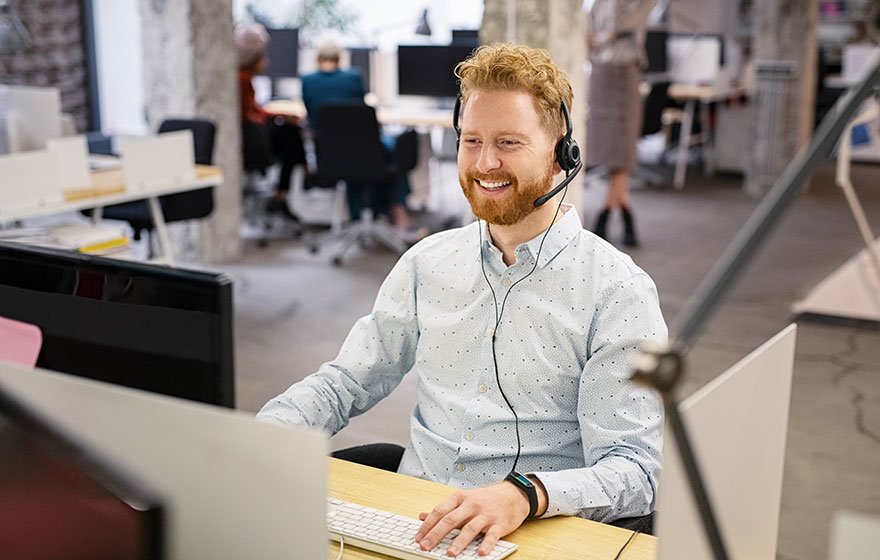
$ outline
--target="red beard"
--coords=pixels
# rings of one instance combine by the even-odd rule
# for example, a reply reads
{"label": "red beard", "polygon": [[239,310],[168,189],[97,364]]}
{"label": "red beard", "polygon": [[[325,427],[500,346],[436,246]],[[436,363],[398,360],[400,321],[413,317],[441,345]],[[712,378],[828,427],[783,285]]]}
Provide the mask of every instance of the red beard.
{"label": "red beard", "polygon": [[[530,214],[535,211],[534,200],[548,192],[552,179],[552,173],[549,169],[542,178],[529,178],[520,183],[515,176],[504,173],[484,175],[470,169],[463,174],[459,173],[459,180],[463,191],[469,202],[475,216],[492,224],[506,226],[516,224]],[[487,182],[509,182],[497,196],[487,193],[476,183],[477,179]]]}

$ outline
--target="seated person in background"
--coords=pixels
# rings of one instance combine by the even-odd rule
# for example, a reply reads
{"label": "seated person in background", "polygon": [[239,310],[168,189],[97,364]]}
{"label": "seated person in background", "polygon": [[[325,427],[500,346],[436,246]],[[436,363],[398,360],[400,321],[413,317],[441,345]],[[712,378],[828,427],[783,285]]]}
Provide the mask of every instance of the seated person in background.
{"label": "seated person in background", "polygon": [[242,122],[249,121],[265,128],[271,144],[273,153],[281,163],[281,171],[275,191],[267,206],[268,211],[280,211],[290,216],[286,201],[293,169],[297,164],[305,164],[306,160],[299,124],[300,118],[295,116],[275,114],[267,111],[256,102],[254,88],[252,82],[253,77],[264,73],[268,64],[267,51],[269,36],[264,27],[258,23],[236,28],[235,35],[239,64],[239,85]]}
{"label": "seated person in background", "polygon": [[[340,69],[340,47],[332,42],[324,42],[319,46],[317,59],[318,71],[301,77],[302,87],[302,98],[307,111],[309,127],[313,132],[319,130],[321,104],[364,103],[365,89],[360,72],[356,69]],[[408,179],[402,176],[390,200],[373,200],[372,205],[377,212],[383,213],[389,208],[391,220],[396,227],[404,232],[408,231],[409,221],[405,200],[410,191]],[[352,220],[358,220],[364,203],[362,189],[353,186],[347,192],[350,215]],[[396,138],[383,135],[382,141],[389,154],[393,151]]]}
{"label": "seated person in background", "polygon": [[[663,412],[658,395],[629,381],[630,367],[642,341],[666,342],[667,332],[653,281],[625,255],[583,228],[574,206],[562,203],[562,193],[536,208],[534,200],[553,189],[553,176],[560,172],[554,149],[566,131],[561,105],[573,102],[570,81],[543,49],[501,44],[480,47],[455,70],[461,81],[459,181],[479,222],[426,237],[401,257],[380,289],[373,311],[355,324],[336,358],[267,403],[256,417],[262,421],[318,427],[334,434],[391,392],[407,372],[418,376],[418,400],[410,418],[410,438],[397,472],[463,488],[421,518],[424,522],[416,536],[424,550],[431,549],[454,528],[463,528],[451,545],[456,555],[479,533],[486,535],[478,550],[484,554],[531,516],[573,515],[603,521],[647,515],[654,508],[660,465]],[[532,487],[505,478],[516,471],[525,473]]]}

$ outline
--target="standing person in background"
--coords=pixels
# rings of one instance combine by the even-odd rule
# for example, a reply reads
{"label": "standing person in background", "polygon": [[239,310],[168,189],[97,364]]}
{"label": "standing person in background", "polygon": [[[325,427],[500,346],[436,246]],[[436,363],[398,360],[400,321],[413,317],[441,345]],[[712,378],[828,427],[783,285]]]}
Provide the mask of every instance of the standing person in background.
{"label": "standing person in background", "polygon": [[267,210],[281,212],[292,218],[286,203],[293,168],[298,164],[305,164],[306,158],[299,125],[300,119],[295,116],[275,114],[266,110],[257,103],[252,82],[253,77],[264,73],[268,65],[267,49],[269,42],[269,35],[261,24],[257,23],[236,28],[235,39],[238,52],[240,105],[242,122],[246,121],[264,127],[271,145],[272,151],[281,163],[281,171],[275,192],[267,205]]}
{"label": "standing person in background", "polygon": [[[340,69],[340,49],[338,45],[328,41],[319,45],[317,58],[318,70],[302,77],[302,95],[308,116],[309,126],[313,132],[319,129],[321,104],[343,104],[352,103],[363,104],[366,93],[361,74],[355,69]],[[409,183],[406,177],[402,177],[393,192],[392,200],[373,200],[374,210],[382,214],[388,209],[392,223],[408,239],[409,219],[405,204],[405,200],[410,191]],[[355,187],[347,189],[347,196],[351,220],[358,220],[363,206],[363,189]],[[388,153],[393,152],[396,138],[383,135],[382,140]]]}
{"label": "standing person in background", "polygon": [[657,0],[589,0],[589,41],[591,68],[588,101],[589,106],[587,148],[588,167],[602,165],[608,168],[610,177],[605,204],[592,231],[605,239],[608,219],[615,208],[620,208],[624,225],[624,245],[631,248],[638,244],[633,216],[630,206],[630,176],[637,163],[637,142],[641,128],[643,102],[639,90],[642,68],[647,64],[644,46],[647,19]]}

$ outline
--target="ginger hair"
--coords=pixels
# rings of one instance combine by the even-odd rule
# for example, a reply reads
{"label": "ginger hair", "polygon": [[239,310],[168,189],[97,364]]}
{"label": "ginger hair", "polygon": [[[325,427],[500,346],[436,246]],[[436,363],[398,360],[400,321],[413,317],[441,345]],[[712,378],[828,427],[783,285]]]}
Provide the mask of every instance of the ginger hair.
{"label": "ginger hair", "polygon": [[508,90],[526,92],[533,96],[536,109],[547,132],[554,138],[565,134],[566,127],[560,107],[563,100],[570,111],[573,95],[572,89],[567,75],[556,66],[547,50],[503,43],[496,43],[477,48],[470,57],[458,64],[455,69],[455,75],[460,79],[460,92],[463,112],[470,94],[479,91]]}

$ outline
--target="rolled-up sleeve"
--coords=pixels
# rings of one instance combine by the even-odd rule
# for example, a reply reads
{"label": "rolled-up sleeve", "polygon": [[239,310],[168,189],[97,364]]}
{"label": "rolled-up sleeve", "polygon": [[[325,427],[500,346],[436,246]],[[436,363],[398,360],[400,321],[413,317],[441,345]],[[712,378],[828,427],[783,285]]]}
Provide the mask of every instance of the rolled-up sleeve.
{"label": "rolled-up sleeve", "polygon": [[368,410],[393,390],[413,365],[418,338],[417,309],[415,303],[415,285],[411,260],[405,254],[395,266],[382,285],[371,313],[359,319],[352,328],[335,359],[322,365],[318,370],[268,402],[257,414],[257,420],[275,423],[302,425],[323,429],[333,435],[346,426],[351,418]]}
{"label": "rolled-up sleeve", "polygon": [[661,314],[655,286],[647,275],[639,274],[608,291],[591,327],[587,361],[581,376],[578,400],[578,415],[586,467],[536,474],[548,492],[548,509],[543,516],[574,515],[598,521],[646,515],[653,510],[661,464],[663,413],[661,400],[654,391],[638,386],[630,380],[632,365],[642,342],[649,340],[663,343],[667,342],[667,330]]}

